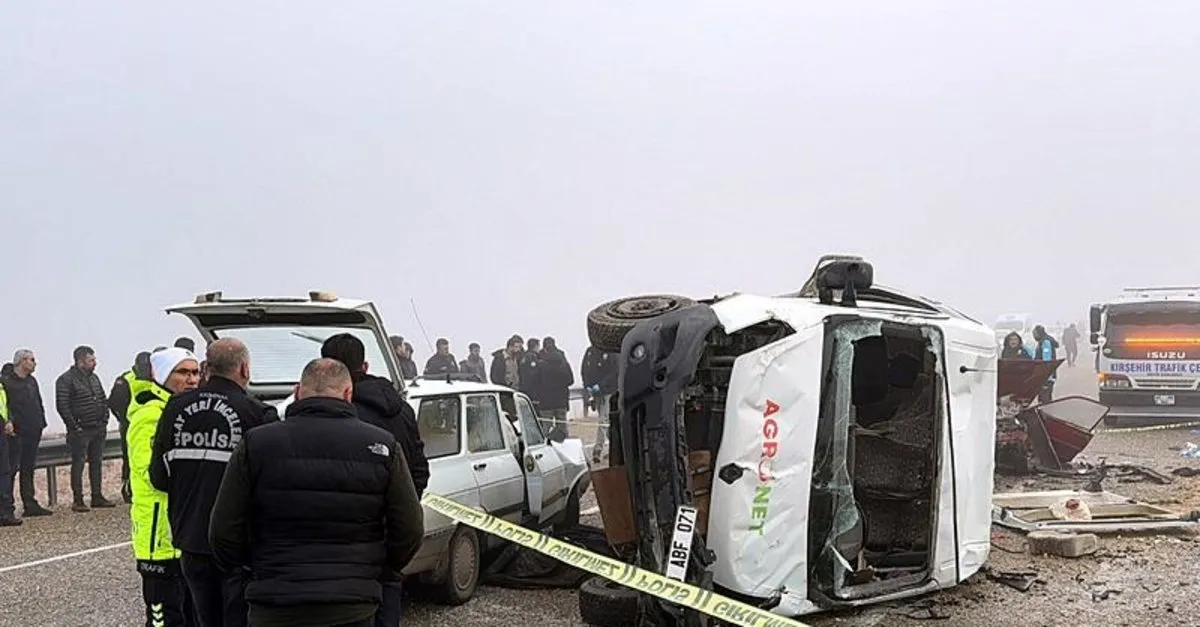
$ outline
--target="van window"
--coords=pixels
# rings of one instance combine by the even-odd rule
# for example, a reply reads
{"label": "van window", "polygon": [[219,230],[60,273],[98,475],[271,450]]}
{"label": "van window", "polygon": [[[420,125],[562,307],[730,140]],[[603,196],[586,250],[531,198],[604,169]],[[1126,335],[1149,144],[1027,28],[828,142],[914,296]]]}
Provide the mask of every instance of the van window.
{"label": "van window", "polygon": [[517,408],[522,430],[525,436],[526,441],[529,446],[535,446],[545,443],[545,437],[538,422],[536,413],[529,401],[524,398],[517,398]]}
{"label": "van window", "polygon": [[501,428],[499,407],[494,394],[468,396],[466,400],[466,413],[468,444],[468,452],[476,452],[502,450],[506,449]]}
{"label": "van window", "polygon": [[421,398],[417,420],[420,435],[424,444],[424,451],[427,459],[454,455],[460,452],[461,446],[460,428],[461,404],[457,396]]}

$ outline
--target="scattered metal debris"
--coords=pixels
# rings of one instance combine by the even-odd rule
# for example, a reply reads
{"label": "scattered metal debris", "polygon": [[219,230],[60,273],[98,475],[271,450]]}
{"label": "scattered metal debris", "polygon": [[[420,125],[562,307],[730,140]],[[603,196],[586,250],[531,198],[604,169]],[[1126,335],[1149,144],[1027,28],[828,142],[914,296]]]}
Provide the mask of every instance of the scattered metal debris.
{"label": "scattered metal debris", "polygon": [[985,576],[990,580],[1012,588],[1021,592],[1028,592],[1037,583],[1041,582],[1038,573],[1034,571],[1002,571],[989,568],[985,568]]}
{"label": "scattered metal debris", "polygon": [[[1106,491],[1096,492],[1059,490],[1027,493],[1001,493],[993,496],[993,524],[1027,533],[1040,530],[1103,534],[1155,532],[1160,533],[1192,532],[1200,529],[1200,512],[1179,513]],[[1051,509],[1068,499],[1076,499],[1087,506],[1091,514],[1091,520],[1060,520]]]}

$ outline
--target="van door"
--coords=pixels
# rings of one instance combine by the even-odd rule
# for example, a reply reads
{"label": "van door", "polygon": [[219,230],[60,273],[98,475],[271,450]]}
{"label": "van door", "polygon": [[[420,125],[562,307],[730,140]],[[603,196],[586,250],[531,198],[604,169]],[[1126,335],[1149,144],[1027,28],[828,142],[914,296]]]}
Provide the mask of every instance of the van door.
{"label": "van door", "polygon": [[[520,421],[521,429],[528,451],[527,455],[532,457],[533,464],[542,484],[541,511],[539,522],[546,522],[561,513],[566,508],[568,487],[566,483],[565,466],[560,456],[551,449],[546,435],[542,430],[531,401],[523,395],[516,395],[517,413]],[[528,460],[525,467],[529,469]]]}
{"label": "van door", "polygon": [[481,504],[486,511],[495,516],[518,522],[524,506],[525,492],[524,472],[506,443],[502,426],[500,409],[496,394],[486,393],[464,395],[465,417],[467,432],[467,460],[479,486]]}

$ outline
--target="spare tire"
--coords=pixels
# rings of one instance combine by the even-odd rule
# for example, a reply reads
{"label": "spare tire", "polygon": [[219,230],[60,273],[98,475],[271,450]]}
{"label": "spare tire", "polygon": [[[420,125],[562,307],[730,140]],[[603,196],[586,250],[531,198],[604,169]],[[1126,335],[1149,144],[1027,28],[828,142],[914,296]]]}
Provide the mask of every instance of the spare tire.
{"label": "spare tire", "polygon": [[626,627],[637,624],[638,614],[638,593],[602,577],[597,576],[584,581],[579,590],[579,610],[582,622],[595,627]]}
{"label": "spare tire", "polygon": [[598,306],[587,315],[587,326],[588,336],[592,346],[609,353],[620,353],[624,336],[638,323],[670,312],[679,310],[697,304],[693,299],[675,295],[658,294],[628,297],[614,300]]}

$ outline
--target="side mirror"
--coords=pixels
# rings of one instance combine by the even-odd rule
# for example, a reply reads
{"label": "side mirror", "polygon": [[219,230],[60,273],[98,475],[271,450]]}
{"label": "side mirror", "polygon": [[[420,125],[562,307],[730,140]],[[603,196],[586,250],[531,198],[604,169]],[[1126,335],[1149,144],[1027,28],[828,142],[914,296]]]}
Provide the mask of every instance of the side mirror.
{"label": "side mirror", "polygon": [[1089,340],[1090,340],[1090,344],[1094,346],[1098,345],[1099,339],[1099,334],[1095,332],[1091,332]]}
{"label": "side mirror", "polygon": [[[1089,313],[1089,320],[1090,332],[1093,338],[1100,332],[1102,319],[1103,309],[1102,305],[1091,305]],[[1092,343],[1095,343],[1094,338]]]}

